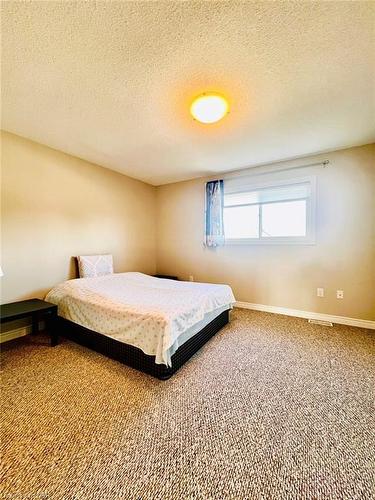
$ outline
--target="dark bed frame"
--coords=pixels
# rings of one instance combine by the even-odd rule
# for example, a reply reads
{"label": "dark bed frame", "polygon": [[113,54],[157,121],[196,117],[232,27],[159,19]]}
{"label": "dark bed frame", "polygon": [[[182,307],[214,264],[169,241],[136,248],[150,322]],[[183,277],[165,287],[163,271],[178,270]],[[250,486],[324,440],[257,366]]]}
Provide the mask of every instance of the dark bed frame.
{"label": "dark bed frame", "polygon": [[192,356],[213,336],[224,326],[229,322],[229,309],[224,311],[214,319],[201,330],[178,348],[171,358],[172,366],[168,367],[163,364],[155,364],[155,357],[144,353],[140,349],[91,330],[85,328],[77,324],[59,317],[59,334],[109,357],[162,380],[167,380]]}

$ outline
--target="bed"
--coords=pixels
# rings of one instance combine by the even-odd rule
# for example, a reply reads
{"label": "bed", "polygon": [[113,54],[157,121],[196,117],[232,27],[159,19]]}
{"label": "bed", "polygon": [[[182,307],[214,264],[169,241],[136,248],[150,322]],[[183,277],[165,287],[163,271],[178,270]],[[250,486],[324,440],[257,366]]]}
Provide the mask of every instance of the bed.
{"label": "bed", "polygon": [[46,300],[58,305],[59,325],[59,333],[77,342],[140,370],[164,380],[170,377],[179,368],[208,340],[229,321],[229,312],[235,301],[231,288],[225,285],[178,281],[158,278],[135,272],[115,273],[102,276],[69,280],[53,288],[46,296]]}

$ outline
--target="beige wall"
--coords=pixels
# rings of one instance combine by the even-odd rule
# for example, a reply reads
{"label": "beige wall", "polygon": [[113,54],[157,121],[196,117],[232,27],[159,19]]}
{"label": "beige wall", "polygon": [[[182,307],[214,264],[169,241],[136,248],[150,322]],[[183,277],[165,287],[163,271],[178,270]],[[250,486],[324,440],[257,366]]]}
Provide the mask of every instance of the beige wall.
{"label": "beige wall", "polygon": [[[184,280],[191,274],[196,281],[229,283],[233,287],[237,300],[365,319],[375,319],[375,145],[349,149],[287,163],[279,166],[299,165],[326,158],[332,162],[328,168],[311,168],[287,172],[282,175],[295,177],[313,174],[317,176],[317,225],[316,244],[311,246],[289,245],[226,246],[218,249],[208,249],[203,246],[204,220],[204,178],[156,188],[8,133],[2,133],[2,249],[1,264],[6,275],[1,279],[3,303],[30,297],[42,297],[53,285],[75,275],[72,257],[81,254],[110,252],[114,255],[115,271],[137,270],[149,273],[155,272],[155,260],[160,273],[176,274]],[[316,298],[316,287],[326,288],[326,298]],[[335,298],[335,289],[343,289],[345,293],[343,301]]]}
{"label": "beige wall", "polygon": [[62,153],[8,133],[2,133],[2,250],[1,263],[5,276],[1,278],[2,292],[2,303],[32,297],[43,297],[52,286],[74,275],[75,271],[72,257],[80,254],[113,253],[115,271],[137,270],[152,274],[155,270],[155,188],[112,171]]}
{"label": "beige wall", "polygon": [[[175,274],[184,279],[193,274],[195,281],[227,283],[232,286],[237,300],[260,304],[270,305],[371,320],[375,320],[375,145],[344,150],[283,164],[284,167],[309,163],[326,158],[332,162],[328,168],[317,167],[292,171],[282,174],[295,177],[313,174],[317,176],[317,203],[316,244],[311,246],[267,245],[226,246],[218,249],[208,249],[203,246],[204,220],[204,185],[206,178],[162,186],[157,189],[158,224],[157,235],[157,270],[161,273]],[[323,298],[316,298],[316,287],[324,287],[327,295]],[[337,289],[344,289],[344,300],[338,300],[335,296]]]}

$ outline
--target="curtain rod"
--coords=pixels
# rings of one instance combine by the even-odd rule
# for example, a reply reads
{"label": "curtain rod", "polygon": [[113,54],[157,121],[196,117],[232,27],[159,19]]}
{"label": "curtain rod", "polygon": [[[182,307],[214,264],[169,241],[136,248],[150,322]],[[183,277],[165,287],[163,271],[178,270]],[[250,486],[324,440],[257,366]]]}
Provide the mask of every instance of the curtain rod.
{"label": "curtain rod", "polygon": [[[271,173],[282,172],[296,169],[312,167],[317,166],[323,166],[324,169],[330,162],[327,158],[325,160],[308,164],[301,165],[288,167],[284,168],[274,168],[270,170],[259,172],[246,171],[246,173],[241,173],[241,171],[236,171],[239,175],[233,175],[235,171],[228,172],[221,177],[226,178],[232,178],[253,176],[262,175],[266,175]],[[266,168],[268,165],[261,165],[257,167],[250,167],[250,169]]]}

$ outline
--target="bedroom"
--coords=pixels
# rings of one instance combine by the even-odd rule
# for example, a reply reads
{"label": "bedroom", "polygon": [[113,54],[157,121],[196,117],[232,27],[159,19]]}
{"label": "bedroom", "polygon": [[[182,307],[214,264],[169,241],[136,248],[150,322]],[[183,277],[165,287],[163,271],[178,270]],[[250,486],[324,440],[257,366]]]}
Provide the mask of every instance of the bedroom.
{"label": "bedroom", "polygon": [[[188,500],[192,499],[371,499],[374,491],[375,213],[375,13],[374,2],[32,2],[2,1],[1,261],[2,439],[3,476],[1,498]],[[156,341],[145,348],[145,337]]]}

